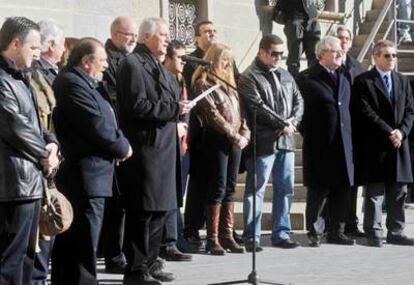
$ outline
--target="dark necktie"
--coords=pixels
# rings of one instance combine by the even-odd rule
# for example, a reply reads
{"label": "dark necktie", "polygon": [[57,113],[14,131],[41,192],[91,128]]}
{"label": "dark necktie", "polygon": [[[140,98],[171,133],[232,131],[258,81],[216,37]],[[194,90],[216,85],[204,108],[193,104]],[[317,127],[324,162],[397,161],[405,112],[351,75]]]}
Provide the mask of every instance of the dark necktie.
{"label": "dark necktie", "polygon": [[383,78],[388,95],[392,104],[394,104],[394,98],[392,90],[389,76],[386,73],[383,77]]}
{"label": "dark necktie", "polygon": [[383,77],[385,85],[389,95],[391,94],[391,87],[388,75],[384,75]]}
{"label": "dark necktie", "polygon": [[336,86],[338,83],[338,76],[336,72],[337,71],[332,71],[334,72],[329,72],[329,74],[331,78],[335,84]]}

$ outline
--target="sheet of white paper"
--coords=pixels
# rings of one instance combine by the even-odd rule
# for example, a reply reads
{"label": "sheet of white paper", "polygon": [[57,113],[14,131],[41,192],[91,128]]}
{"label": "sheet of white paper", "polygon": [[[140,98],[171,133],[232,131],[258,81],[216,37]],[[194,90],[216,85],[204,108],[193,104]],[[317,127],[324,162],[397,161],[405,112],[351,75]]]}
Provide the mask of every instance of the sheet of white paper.
{"label": "sheet of white paper", "polygon": [[219,85],[221,84],[216,84],[218,85],[215,85],[211,87],[205,91],[203,92],[191,101],[192,106],[193,105],[196,105],[197,103],[198,102],[207,96],[212,92],[221,86]]}

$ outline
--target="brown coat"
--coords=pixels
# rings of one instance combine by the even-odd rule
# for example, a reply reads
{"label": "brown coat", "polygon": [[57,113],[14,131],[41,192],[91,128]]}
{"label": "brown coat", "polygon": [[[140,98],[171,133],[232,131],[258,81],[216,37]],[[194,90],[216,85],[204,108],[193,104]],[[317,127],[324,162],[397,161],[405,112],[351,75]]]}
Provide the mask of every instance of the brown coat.
{"label": "brown coat", "polygon": [[[247,126],[246,120],[241,109],[239,98],[237,91],[230,89],[227,91],[224,87],[220,87],[207,96],[206,98],[200,101],[195,108],[195,111],[202,122],[203,126],[212,129],[225,136],[234,145],[239,146],[240,139],[243,137],[250,141],[250,131]],[[201,80],[198,80],[195,84],[195,92],[198,94],[213,86],[213,84],[205,83]]]}

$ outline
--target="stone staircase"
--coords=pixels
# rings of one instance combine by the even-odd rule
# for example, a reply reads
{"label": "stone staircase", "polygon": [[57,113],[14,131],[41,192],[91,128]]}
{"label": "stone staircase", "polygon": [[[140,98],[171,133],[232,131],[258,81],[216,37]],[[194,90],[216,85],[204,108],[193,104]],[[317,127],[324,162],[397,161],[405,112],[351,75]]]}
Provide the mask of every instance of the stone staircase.
{"label": "stone staircase", "polygon": [[[365,16],[365,19],[361,26],[359,30],[359,34],[355,36],[353,42],[353,46],[350,52],[352,56],[357,57],[362,47],[367,40],[369,34],[374,25],[376,20],[385,4],[386,0],[374,0],[372,4],[372,9],[368,11]],[[414,57],[414,53],[410,52],[414,50],[414,42],[409,44],[403,44],[399,46],[397,50],[398,54],[398,71],[408,76],[413,77],[414,75],[414,61],[412,60]],[[379,30],[379,31],[375,39],[376,40],[382,39],[386,31],[389,24],[389,20],[385,19]],[[371,64],[371,59],[370,61],[371,54],[370,51],[362,63],[367,69]],[[414,31],[414,27],[411,27],[411,31]]]}

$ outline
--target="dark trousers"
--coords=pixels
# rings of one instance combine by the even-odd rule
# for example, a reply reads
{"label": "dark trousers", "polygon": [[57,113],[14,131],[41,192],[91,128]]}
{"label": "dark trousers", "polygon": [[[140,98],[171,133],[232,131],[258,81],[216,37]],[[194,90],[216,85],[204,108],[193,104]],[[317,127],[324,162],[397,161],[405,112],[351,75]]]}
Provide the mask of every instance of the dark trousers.
{"label": "dark trousers", "polygon": [[40,252],[37,252],[35,257],[34,266],[31,285],[45,285],[47,280],[49,260],[52,248],[53,248],[54,241],[54,237],[50,237],[50,239],[48,240],[39,240],[38,246],[39,245]]}
{"label": "dark trousers", "polygon": [[206,145],[210,146],[206,150],[209,161],[207,168],[208,186],[209,188],[207,198],[207,205],[215,205],[223,203],[233,202],[234,200],[235,187],[236,187],[241,155],[241,150],[232,145],[224,136],[217,133],[210,132],[206,132]]}
{"label": "dark trousers", "polygon": [[356,229],[358,226],[359,220],[357,216],[357,206],[358,190],[358,186],[352,186],[350,192],[348,214],[346,222],[346,228],[352,230],[352,229]]}
{"label": "dark trousers", "polygon": [[383,184],[385,183],[374,183],[370,184],[367,184],[365,190],[365,197],[364,201],[365,205],[364,223],[363,227],[365,232],[369,238],[382,238],[383,234],[382,227],[382,206],[384,199],[384,193],[385,195],[385,201],[387,216],[386,220],[387,234],[389,236],[395,235],[397,236],[402,235],[405,227],[405,211],[404,213],[405,200],[407,193],[407,185],[399,183]]}
{"label": "dark trousers", "polygon": [[15,285],[25,285],[30,284],[32,276],[39,219],[40,203],[40,199],[35,200],[14,202],[0,202],[0,284]]}
{"label": "dark trousers", "polygon": [[[166,212],[164,229],[162,241],[162,245],[167,246],[171,246],[178,245],[179,248],[182,248],[184,244],[183,229],[181,213],[179,208],[172,210]],[[182,186],[183,187],[182,192],[182,196],[184,196],[186,192],[187,180],[188,175],[189,171],[189,154],[188,152],[182,157],[181,164]]]}
{"label": "dark trousers", "polygon": [[317,63],[315,52],[316,43],[320,40],[321,36],[321,31],[320,26],[317,20],[310,21],[303,19],[297,19],[295,20],[289,21],[285,24],[284,28],[284,32],[286,36],[287,40],[288,54],[287,61],[288,71],[295,77],[299,73],[300,69],[300,59],[301,55],[305,52],[308,63],[308,68]]}
{"label": "dark trousers", "polygon": [[176,245],[178,236],[178,228],[177,213],[179,213],[179,209],[175,209],[173,210],[167,211],[165,217],[165,221],[163,233],[162,244],[166,246],[172,246]]}
{"label": "dark trousers", "polygon": [[105,263],[115,262],[115,263],[124,261],[123,245],[124,241],[125,213],[121,200],[119,195],[113,195],[115,196],[106,198],[101,238],[102,248],[105,259]]}
{"label": "dark trousers", "polygon": [[198,236],[198,231],[205,225],[205,213],[204,209],[207,195],[207,186],[205,172],[206,163],[205,156],[204,130],[196,123],[197,119],[193,119],[190,116],[190,150],[189,148],[190,156],[190,176],[188,184],[188,187],[184,217],[184,237],[188,237],[196,235]]}
{"label": "dark trousers", "polygon": [[328,201],[329,205],[327,211],[327,217],[329,220],[329,224],[328,235],[336,235],[339,233],[343,233],[349,205],[349,195],[350,187],[345,187],[318,188],[308,187],[306,211],[306,223],[309,235],[320,236],[323,234],[325,227],[325,218],[323,213]]}
{"label": "dark trousers", "polygon": [[96,254],[103,218],[105,202],[105,198],[95,198],[81,197],[69,198],[72,205],[74,213],[74,218],[71,226],[68,231],[56,236],[55,243],[52,252],[52,268],[51,277],[53,285],[96,285],[97,281]]}
{"label": "dark trousers", "polygon": [[127,261],[127,266],[124,278],[124,282],[130,283],[134,281],[134,278],[138,278],[147,273],[149,268],[158,256],[161,243],[166,212],[164,211],[156,212],[140,211],[136,211],[126,210],[125,237],[125,253]]}

